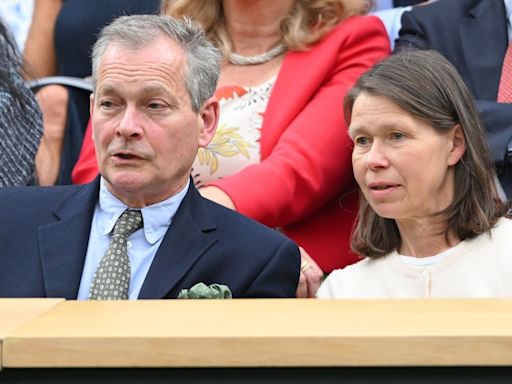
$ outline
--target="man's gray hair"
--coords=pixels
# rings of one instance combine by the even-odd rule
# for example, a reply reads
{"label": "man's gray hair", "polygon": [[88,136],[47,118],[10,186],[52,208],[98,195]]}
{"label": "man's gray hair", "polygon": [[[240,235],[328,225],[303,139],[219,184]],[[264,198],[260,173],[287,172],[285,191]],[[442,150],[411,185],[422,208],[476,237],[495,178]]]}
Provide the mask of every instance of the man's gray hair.
{"label": "man's gray hair", "polygon": [[149,46],[159,37],[166,36],[177,42],[185,52],[186,63],[185,72],[185,84],[190,96],[193,111],[198,112],[204,102],[214,94],[220,70],[220,64],[222,56],[221,52],[207,39],[205,34],[199,25],[186,18],[179,20],[163,15],[133,15],[119,17],[102,30],[92,50],[92,77],[94,89],[96,89],[97,74],[102,57],[110,44],[118,44],[133,49],[139,49]]}

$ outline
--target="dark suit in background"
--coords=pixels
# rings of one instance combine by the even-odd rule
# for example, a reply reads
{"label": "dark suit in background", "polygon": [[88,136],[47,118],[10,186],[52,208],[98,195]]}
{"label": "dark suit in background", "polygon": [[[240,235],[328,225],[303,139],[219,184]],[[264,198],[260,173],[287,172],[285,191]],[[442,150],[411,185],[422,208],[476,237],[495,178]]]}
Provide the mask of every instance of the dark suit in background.
{"label": "dark suit in background", "polygon": [[[199,282],[227,284],[235,297],[295,297],[299,274],[300,257],[297,246],[290,240],[278,233],[252,220],[201,197],[191,182],[190,188],[179,208],[164,238],[149,270],[139,295],[139,299],[153,299],[176,298],[180,290],[189,288]],[[92,218],[98,197],[99,179],[92,183],[80,186],[41,188],[37,187],[0,189],[0,297],[62,297],[76,300],[87,249]]]}
{"label": "dark suit in background", "polygon": [[411,48],[434,49],[440,52],[456,67],[477,100],[477,106],[484,123],[492,157],[497,169],[500,181],[508,197],[512,197],[512,103],[496,103],[503,59],[508,45],[508,38],[506,9],[502,0],[439,0],[427,5],[413,8],[413,10],[403,14],[401,30],[395,44],[395,51]]}
{"label": "dark suit in background", "polygon": [[426,0],[393,0],[393,6],[396,7],[400,7],[411,6],[416,5],[425,1]]}

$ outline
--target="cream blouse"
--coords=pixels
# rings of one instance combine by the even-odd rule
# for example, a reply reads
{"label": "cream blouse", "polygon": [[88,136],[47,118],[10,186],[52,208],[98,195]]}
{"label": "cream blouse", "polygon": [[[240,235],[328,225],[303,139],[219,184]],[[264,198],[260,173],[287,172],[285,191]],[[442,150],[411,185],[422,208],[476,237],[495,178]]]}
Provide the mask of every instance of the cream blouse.
{"label": "cream blouse", "polygon": [[512,219],[501,218],[491,232],[482,234],[470,240],[466,239],[458,244],[439,262],[421,267],[405,263],[396,251],[379,258],[366,258],[354,264],[332,272],[322,284],[317,293],[317,298],[356,298],[360,299],[391,298],[485,298],[512,297]]}

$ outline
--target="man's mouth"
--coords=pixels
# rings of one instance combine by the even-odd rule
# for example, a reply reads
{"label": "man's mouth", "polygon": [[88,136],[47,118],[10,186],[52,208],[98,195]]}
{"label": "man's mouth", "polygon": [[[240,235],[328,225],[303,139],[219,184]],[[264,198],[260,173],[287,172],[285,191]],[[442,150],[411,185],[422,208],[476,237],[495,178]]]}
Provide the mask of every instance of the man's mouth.
{"label": "man's mouth", "polygon": [[114,155],[123,159],[133,159],[138,157],[136,156],[131,154],[126,154],[122,153]]}

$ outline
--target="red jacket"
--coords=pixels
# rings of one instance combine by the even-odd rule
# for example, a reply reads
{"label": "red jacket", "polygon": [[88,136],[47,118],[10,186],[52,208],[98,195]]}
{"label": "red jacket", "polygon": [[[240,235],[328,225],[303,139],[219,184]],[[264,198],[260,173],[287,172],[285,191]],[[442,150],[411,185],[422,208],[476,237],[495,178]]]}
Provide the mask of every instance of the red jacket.
{"label": "red jacket", "polygon": [[[210,184],[220,188],[231,197],[238,211],[271,227],[277,227],[307,250],[325,273],[358,260],[350,251],[350,234],[357,210],[357,187],[353,179],[351,160],[351,143],[348,137],[343,111],[343,97],[362,73],[389,54],[390,49],[387,34],[380,20],[372,16],[356,16],[343,21],[323,40],[306,51],[287,52],[275,84],[264,117],[261,132],[261,163],[247,167],[238,173]],[[97,175],[97,168],[91,136],[91,129],[88,127],[81,156],[73,174],[73,182],[86,183]]]}

